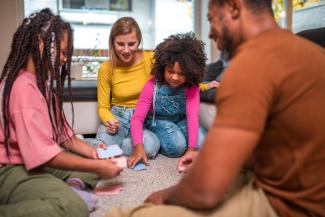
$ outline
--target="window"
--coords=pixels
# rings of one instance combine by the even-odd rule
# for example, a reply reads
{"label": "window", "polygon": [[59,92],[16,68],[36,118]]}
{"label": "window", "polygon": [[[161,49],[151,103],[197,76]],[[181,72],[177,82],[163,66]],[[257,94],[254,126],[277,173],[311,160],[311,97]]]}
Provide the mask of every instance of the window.
{"label": "window", "polygon": [[273,6],[275,17],[281,27],[290,29],[296,33],[308,29],[323,27],[325,26],[325,0],[273,0]]}
{"label": "window", "polygon": [[299,32],[303,30],[315,28],[324,27],[325,25],[325,0],[306,0],[298,2],[299,1],[294,4],[293,11],[292,28],[293,32]]}
{"label": "window", "polygon": [[125,16],[131,16],[135,18],[139,24],[143,35],[143,41],[142,48],[146,50],[151,50],[166,37],[172,34],[194,31],[194,0],[45,0],[41,1],[37,0],[25,0],[25,16],[33,12],[49,6],[53,12],[62,16],[65,20],[70,22],[74,31],[74,52],[72,70],[72,75],[76,80],[93,79],[97,79],[98,64],[107,59],[108,53],[108,37],[113,23],[119,18]]}

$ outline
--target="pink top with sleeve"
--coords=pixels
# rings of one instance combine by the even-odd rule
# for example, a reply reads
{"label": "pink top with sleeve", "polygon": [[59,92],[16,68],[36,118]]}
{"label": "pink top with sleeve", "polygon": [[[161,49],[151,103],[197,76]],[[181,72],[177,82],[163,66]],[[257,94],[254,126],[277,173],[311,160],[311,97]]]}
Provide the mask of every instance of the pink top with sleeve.
{"label": "pink top with sleeve", "polygon": [[[152,111],[153,107],[154,81],[154,77],[148,81],[142,90],[131,121],[131,132],[132,140],[134,145],[141,144],[143,143],[143,125],[149,111]],[[194,87],[187,88],[185,93],[186,97],[186,112],[188,131],[188,140],[189,148],[194,148],[197,146],[198,138],[199,121],[198,117],[200,97],[199,99],[199,86],[192,86]]]}
{"label": "pink top with sleeve", "polygon": [[[23,164],[29,170],[39,166],[47,162],[61,152],[62,150],[58,144],[53,139],[53,134],[46,101],[37,86],[35,74],[22,70],[13,85],[10,97],[9,113],[10,117],[10,136],[9,141],[10,145],[9,149],[10,155],[8,158],[4,143],[4,135],[2,125],[2,121],[0,125],[0,164]],[[73,134],[72,130],[68,126],[68,134],[70,138]],[[0,84],[1,90],[4,83]],[[68,138],[62,138],[62,141],[66,140]]]}

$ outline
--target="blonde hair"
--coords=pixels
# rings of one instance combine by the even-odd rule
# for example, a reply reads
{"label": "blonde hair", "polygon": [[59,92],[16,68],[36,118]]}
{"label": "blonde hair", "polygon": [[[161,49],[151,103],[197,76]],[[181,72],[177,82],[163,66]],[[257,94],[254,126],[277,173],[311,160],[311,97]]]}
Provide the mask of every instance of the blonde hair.
{"label": "blonde hair", "polygon": [[125,35],[133,32],[134,30],[136,33],[139,44],[140,45],[142,41],[142,34],[138,24],[134,18],[130,17],[121,17],[112,26],[109,38],[109,45],[108,56],[110,60],[111,63],[110,72],[112,74],[115,67],[116,69],[117,56],[114,45],[114,41],[116,36],[121,35]]}

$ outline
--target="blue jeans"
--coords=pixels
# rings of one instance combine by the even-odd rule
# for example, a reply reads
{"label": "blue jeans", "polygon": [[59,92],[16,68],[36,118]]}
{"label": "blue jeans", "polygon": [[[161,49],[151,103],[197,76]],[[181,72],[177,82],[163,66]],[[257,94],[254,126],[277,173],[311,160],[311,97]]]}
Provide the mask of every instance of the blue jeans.
{"label": "blue jeans", "polygon": [[[96,135],[96,139],[87,139],[88,142],[94,146],[98,146],[101,143],[108,145],[116,144],[120,146],[123,151],[123,155],[130,156],[133,152],[134,147],[133,147],[131,138],[130,133],[130,122],[135,108],[131,108],[112,106],[111,111],[115,117],[119,120],[120,124],[119,129],[117,133],[113,134],[108,133],[106,127],[102,124],[100,125]],[[149,158],[154,158],[157,154],[159,150],[160,146],[160,142],[156,135],[152,132],[144,128],[143,135],[143,141],[145,152]]]}
{"label": "blue jeans", "polygon": [[[186,114],[186,88],[184,87],[172,88],[166,85],[161,85],[155,84],[153,101],[154,107],[154,112],[147,117],[145,126],[151,131],[155,133],[158,137],[160,141],[160,152],[165,155],[169,157],[179,157],[183,155],[188,148],[188,134]],[[199,128],[198,141],[198,147],[200,147],[204,140],[205,136],[205,132],[203,128]]]}
{"label": "blue jeans", "polygon": [[[168,157],[179,157],[183,155],[188,148],[188,136],[186,119],[183,120],[177,123],[167,120],[162,120],[156,119],[155,121],[156,123],[154,127],[148,120],[147,128],[151,131],[156,134],[160,141],[160,152],[164,155]],[[203,127],[199,127],[197,149],[199,150],[203,143],[205,138],[206,132]]]}

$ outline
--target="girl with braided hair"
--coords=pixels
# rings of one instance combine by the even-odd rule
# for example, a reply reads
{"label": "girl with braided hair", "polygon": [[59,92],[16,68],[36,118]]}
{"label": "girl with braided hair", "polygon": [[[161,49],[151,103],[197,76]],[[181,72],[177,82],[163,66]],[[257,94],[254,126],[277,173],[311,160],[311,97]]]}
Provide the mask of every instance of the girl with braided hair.
{"label": "girl with braided hair", "polygon": [[[97,160],[96,150],[76,137],[67,122],[62,108],[64,83],[67,78],[69,90],[71,81],[70,72],[71,57],[73,49],[72,40],[72,31],[70,25],[62,20],[60,16],[56,16],[48,9],[44,9],[25,18],[14,34],[10,53],[2,72],[0,79],[0,104],[1,108],[0,119],[0,206],[0,216],[89,216],[89,210],[95,209],[96,199],[88,190],[95,187],[99,178],[110,178],[118,175],[122,170],[109,160]],[[69,151],[76,153],[72,155]]]}

